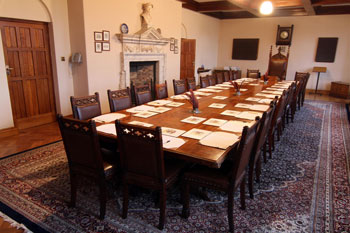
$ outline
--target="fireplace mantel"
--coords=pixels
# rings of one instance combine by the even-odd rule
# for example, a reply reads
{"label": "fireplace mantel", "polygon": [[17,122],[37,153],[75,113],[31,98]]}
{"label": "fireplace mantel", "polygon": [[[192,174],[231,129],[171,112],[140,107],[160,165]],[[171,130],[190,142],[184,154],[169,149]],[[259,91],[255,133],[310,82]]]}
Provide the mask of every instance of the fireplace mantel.
{"label": "fireplace mantel", "polygon": [[157,79],[159,83],[163,83],[165,79],[166,71],[166,57],[165,46],[169,43],[169,39],[163,38],[159,32],[155,29],[151,27],[146,30],[142,30],[138,32],[133,35],[123,34],[117,34],[118,38],[122,44],[121,61],[121,72],[119,86],[121,90],[129,86],[130,86],[130,62],[154,61],[158,62],[157,69]]}

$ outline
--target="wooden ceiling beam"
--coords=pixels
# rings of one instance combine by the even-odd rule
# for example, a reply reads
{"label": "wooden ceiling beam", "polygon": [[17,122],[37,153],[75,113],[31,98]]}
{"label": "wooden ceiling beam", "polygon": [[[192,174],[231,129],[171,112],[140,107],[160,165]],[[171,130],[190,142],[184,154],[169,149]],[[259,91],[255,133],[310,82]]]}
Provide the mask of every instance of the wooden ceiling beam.
{"label": "wooden ceiling beam", "polygon": [[204,2],[199,4],[198,12],[208,12],[225,11],[235,11],[240,10],[242,9],[238,7],[227,1],[216,1],[212,2]]}
{"label": "wooden ceiling beam", "polygon": [[350,0],[311,0],[313,6],[330,5],[335,5],[350,4]]}
{"label": "wooden ceiling beam", "polygon": [[232,2],[231,3],[245,11],[246,11],[254,15],[255,16],[260,17],[262,16],[257,8],[252,7],[257,4],[257,1],[243,0],[226,0],[230,2]]}
{"label": "wooden ceiling beam", "polygon": [[182,6],[184,8],[195,11],[198,11],[199,5],[199,3],[193,0],[177,0],[183,3]]}
{"label": "wooden ceiling beam", "polygon": [[302,3],[305,10],[308,15],[315,15],[315,11],[312,5],[310,0],[302,0]]}

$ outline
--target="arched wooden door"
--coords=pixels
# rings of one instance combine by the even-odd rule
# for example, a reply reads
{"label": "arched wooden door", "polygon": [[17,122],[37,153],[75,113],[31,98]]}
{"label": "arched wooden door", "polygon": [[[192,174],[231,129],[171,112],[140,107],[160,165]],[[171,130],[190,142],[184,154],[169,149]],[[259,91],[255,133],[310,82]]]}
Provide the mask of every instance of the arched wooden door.
{"label": "arched wooden door", "polygon": [[5,61],[7,69],[7,76],[13,115],[16,128],[22,129],[44,124],[55,121],[55,107],[53,81],[51,67],[48,26],[47,23],[11,20],[0,20],[0,24],[4,53]]}

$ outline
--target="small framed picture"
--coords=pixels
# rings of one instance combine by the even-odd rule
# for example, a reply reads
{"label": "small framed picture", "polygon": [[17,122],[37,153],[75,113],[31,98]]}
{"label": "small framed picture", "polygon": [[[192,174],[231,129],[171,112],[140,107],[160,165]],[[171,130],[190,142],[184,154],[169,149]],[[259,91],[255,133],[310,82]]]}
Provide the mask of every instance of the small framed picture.
{"label": "small framed picture", "polygon": [[178,44],[178,39],[175,39],[174,42],[174,43],[177,48]]}
{"label": "small framed picture", "polygon": [[175,45],[174,44],[170,44],[170,51],[174,51],[175,47]]}
{"label": "small framed picture", "polygon": [[178,54],[179,51],[177,46],[175,46],[174,50],[174,54]]}
{"label": "small framed picture", "polygon": [[170,44],[174,44],[175,42],[175,38],[170,38]]}
{"label": "small framed picture", "polygon": [[95,42],[95,53],[102,53],[102,43],[100,42]]}
{"label": "small framed picture", "polygon": [[97,41],[102,41],[103,39],[103,33],[101,32],[94,32],[94,40]]}
{"label": "small framed picture", "polygon": [[103,32],[103,41],[110,41],[110,32],[105,30],[101,31]]}
{"label": "small framed picture", "polygon": [[108,42],[103,42],[102,45],[102,50],[105,51],[110,51],[110,43]]}

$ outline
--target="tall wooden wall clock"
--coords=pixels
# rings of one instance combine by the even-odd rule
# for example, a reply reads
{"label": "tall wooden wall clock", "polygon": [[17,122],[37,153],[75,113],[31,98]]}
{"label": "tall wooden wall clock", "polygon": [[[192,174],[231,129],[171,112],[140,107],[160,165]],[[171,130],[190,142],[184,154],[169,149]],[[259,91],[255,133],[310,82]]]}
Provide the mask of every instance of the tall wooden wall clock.
{"label": "tall wooden wall clock", "polygon": [[279,25],[278,25],[276,41],[276,46],[279,45],[289,46],[291,45],[293,30],[294,25],[292,25],[289,27],[282,27]]}

